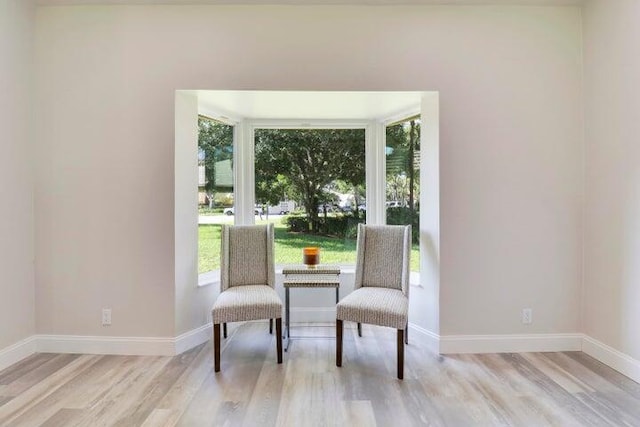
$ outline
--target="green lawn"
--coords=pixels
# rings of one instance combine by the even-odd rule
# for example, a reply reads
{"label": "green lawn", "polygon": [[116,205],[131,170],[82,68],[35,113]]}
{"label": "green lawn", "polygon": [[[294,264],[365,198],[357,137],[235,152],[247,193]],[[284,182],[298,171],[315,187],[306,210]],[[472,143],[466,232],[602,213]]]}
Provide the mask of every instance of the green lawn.
{"label": "green lawn", "polygon": [[[325,264],[355,264],[355,255],[356,243],[355,239],[347,239],[297,233],[287,233],[285,224],[275,223],[275,264],[298,264],[302,262],[302,248],[306,246],[320,246],[320,263]],[[220,268],[220,224],[199,225],[199,262],[198,266],[199,274]],[[413,245],[411,257],[411,271],[419,271],[419,258],[418,245]]]}
{"label": "green lawn", "polygon": [[199,274],[212,270],[216,270],[220,268],[220,243],[221,225],[217,224],[208,225],[200,225],[198,226],[199,232],[198,263],[198,270]]}

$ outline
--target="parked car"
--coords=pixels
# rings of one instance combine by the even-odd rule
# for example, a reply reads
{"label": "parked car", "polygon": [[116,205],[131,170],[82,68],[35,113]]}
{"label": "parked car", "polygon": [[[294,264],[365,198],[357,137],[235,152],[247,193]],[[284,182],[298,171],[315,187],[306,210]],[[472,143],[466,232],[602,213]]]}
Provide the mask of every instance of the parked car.
{"label": "parked car", "polygon": [[[225,208],[222,213],[228,216],[234,215],[234,207],[228,207],[230,208]],[[257,207],[254,207],[254,215],[260,215],[261,211],[261,208]]]}
{"label": "parked car", "polygon": [[326,207],[326,212],[329,213],[334,211],[334,207],[333,206],[329,204],[324,205],[320,204],[322,205],[318,205],[318,212],[320,213],[324,213]]}

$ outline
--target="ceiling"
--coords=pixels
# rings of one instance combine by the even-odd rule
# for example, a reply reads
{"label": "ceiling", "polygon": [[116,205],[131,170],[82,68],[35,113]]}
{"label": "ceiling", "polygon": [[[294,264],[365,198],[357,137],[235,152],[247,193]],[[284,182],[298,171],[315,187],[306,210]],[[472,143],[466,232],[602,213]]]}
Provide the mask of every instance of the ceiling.
{"label": "ceiling", "polygon": [[197,94],[200,113],[216,118],[236,120],[244,119],[311,120],[383,120],[406,114],[419,112],[421,100],[424,92],[368,92],[294,91],[213,91],[201,90],[193,92]]}
{"label": "ceiling", "polygon": [[198,5],[202,4],[235,5],[281,4],[300,5],[416,5],[550,5],[560,6],[565,5],[582,5],[585,0],[36,0],[38,5],[132,5],[137,4]]}

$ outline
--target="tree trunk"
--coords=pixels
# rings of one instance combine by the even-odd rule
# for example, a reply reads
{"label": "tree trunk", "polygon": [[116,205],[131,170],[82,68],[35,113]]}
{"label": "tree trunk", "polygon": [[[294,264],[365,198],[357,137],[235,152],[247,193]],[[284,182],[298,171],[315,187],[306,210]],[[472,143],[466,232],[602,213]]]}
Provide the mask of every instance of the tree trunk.
{"label": "tree trunk", "polygon": [[318,200],[314,193],[306,198],[304,206],[309,220],[309,231],[312,233],[317,233],[318,229],[318,214],[317,210],[318,206]]}

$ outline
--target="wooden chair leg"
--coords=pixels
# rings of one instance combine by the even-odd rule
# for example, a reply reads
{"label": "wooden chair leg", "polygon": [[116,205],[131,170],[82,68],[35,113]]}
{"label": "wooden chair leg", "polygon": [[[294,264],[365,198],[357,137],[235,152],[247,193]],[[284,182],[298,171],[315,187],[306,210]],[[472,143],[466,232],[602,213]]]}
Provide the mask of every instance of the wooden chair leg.
{"label": "wooden chair leg", "polygon": [[362,325],[361,323],[357,323],[357,329],[359,338],[360,337],[362,337]]}
{"label": "wooden chair leg", "polygon": [[342,358],[343,336],[343,321],[337,318],[336,323],[336,366],[341,368],[342,364]]}
{"label": "wooden chair leg", "polygon": [[408,322],[407,325],[406,325],[404,334],[405,336],[405,344],[409,345],[408,344]]}
{"label": "wooden chair leg", "polygon": [[283,357],[282,354],[282,319],[277,317],[276,322],[276,335],[277,357],[277,363],[281,365]]}
{"label": "wooden chair leg", "polygon": [[273,319],[269,319],[269,333],[272,334],[273,334]]}
{"label": "wooden chair leg", "polygon": [[219,373],[220,369],[220,324],[213,324],[214,356],[214,371]]}
{"label": "wooden chair leg", "polygon": [[397,333],[397,373],[398,379],[403,379],[404,357],[404,330],[398,328]]}

